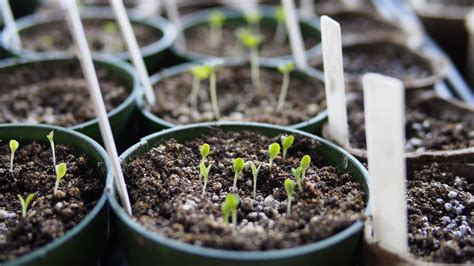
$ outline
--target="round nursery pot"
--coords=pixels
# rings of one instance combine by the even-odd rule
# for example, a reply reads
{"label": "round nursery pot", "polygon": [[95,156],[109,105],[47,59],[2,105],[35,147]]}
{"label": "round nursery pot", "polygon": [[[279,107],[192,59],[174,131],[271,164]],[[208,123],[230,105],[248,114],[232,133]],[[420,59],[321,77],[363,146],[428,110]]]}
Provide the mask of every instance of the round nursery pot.
{"label": "round nursery pot", "polygon": [[[461,102],[449,100],[436,96],[430,96],[425,99],[420,99],[412,103],[407,103],[406,123],[405,127],[406,137],[406,158],[410,161],[428,162],[433,160],[457,162],[474,162],[474,144],[473,140],[474,120],[474,107]],[[365,141],[365,127],[362,95],[353,93],[348,98],[348,109],[349,135],[351,146],[348,151],[362,161],[367,161],[367,153]],[[325,125],[323,129],[323,136],[329,138],[328,127]]]}
{"label": "round nursery pot", "polygon": [[[0,254],[0,265],[42,265],[94,265],[98,263],[105,246],[108,233],[108,208],[104,188],[112,186],[112,176],[110,172],[110,164],[106,153],[100,145],[83,134],[64,128],[46,125],[0,124],[0,145],[3,158],[1,177],[3,181],[1,189],[2,198],[0,223],[3,227],[0,236],[5,237]],[[53,197],[54,179],[50,144],[46,136],[53,130],[58,163],[65,161],[69,167],[66,175],[61,182],[59,188],[65,195],[61,198]],[[9,233],[11,222],[22,214],[16,192],[24,197],[30,192],[36,192],[35,196],[28,207],[27,218],[22,219],[14,228],[16,232]],[[19,141],[19,147],[15,157],[13,172],[4,168],[10,165],[8,143],[12,139]],[[26,160],[45,160],[49,162],[36,164]],[[18,174],[24,180],[37,180],[32,183],[15,179]],[[13,252],[16,257],[12,260],[6,256]],[[8,186],[13,176],[16,186]],[[8,200],[15,200],[10,205],[4,205]],[[35,191],[28,190],[39,185]],[[51,163],[51,173],[47,168]],[[32,227],[22,224],[26,222]],[[8,207],[14,205],[14,210]],[[43,188],[50,185],[50,188]]]}
{"label": "round nursery pot", "polygon": [[[235,123],[225,122],[223,123],[208,123],[191,125],[169,129],[151,135],[144,138],[121,155],[123,162],[127,184],[134,208],[134,213],[140,216],[132,218],[127,215],[116,199],[116,194],[111,191],[108,195],[112,208],[117,216],[118,228],[130,265],[147,265],[151,264],[174,265],[204,265],[209,266],[230,265],[283,265],[287,266],[294,265],[302,266],[309,265],[349,265],[355,261],[356,250],[363,225],[363,217],[369,212],[368,201],[368,174],[361,164],[348,153],[327,141],[313,135],[296,130],[264,124],[254,123]],[[142,221],[157,221],[163,219],[150,217],[138,213],[144,210],[151,215],[153,207],[149,203],[135,202],[137,195],[150,192],[150,188],[162,181],[143,180],[142,192],[137,193],[133,174],[136,165],[134,160],[147,153],[157,145],[171,145],[169,149],[174,150],[171,146],[178,143],[188,146],[176,149],[187,149],[191,143],[199,142],[204,138],[213,139],[218,142],[211,141],[211,154],[207,161],[219,158],[219,166],[214,167],[214,174],[226,168],[223,164],[228,164],[228,159],[220,158],[221,152],[227,153],[230,146],[248,145],[243,143],[252,143],[258,146],[257,142],[264,143],[274,141],[281,134],[292,134],[295,138],[294,151],[303,149],[296,157],[306,152],[315,160],[319,162],[317,168],[329,165],[334,166],[351,176],[349,179],[336,179],[342,181],[336,187],[352,184],[358,187],[353,190],[348,187],[346,191],[363,191],[363,194],[354,194],[343,196],[333,196],[342,199],[352,198],[349,201],[357,204],[347,208],[353,208],[351,214],[345,213],[346,217],[353,215],[357,217],[328,236],[314,242],[310,242],[285,248],[257,251],[250,249],[240,250],[231,245],[238,243],[245,245],[255,239],[261,239],[258,233],[247,228],[240,223],[245,223],[244,219],[239,222],[239,233],[243,234],[240,240],[234,234],[232,238],[222,238],[229,240],[231,244],[226,248],[217,248],[208,246],[199,240],[192,243],[202,243],[195,245],[186,243],[171,237],[164,236],[162,232],[152,231],[157,230],[161,226],[148,230],[142,225]],[[229,231],[234,229],[229,225],[225,225],[219,210],[213,219],[200,217],[195,223],[200,224],[210,219],[214,220],[212,227],[222,228],[223,232],[219,229],[215,232],[202,232],[193,236],[198,238],[203,234],[207,235],[206,239],[210,240],[224,236],[228,236]],[[212,169],[209,178],[208,194],[208,198],[201,198],[203,202],[209,202],[214,189],[221,189],[233,181],[228,181],[226,173],[232,172],[230,164],[227,172],[222,172],[226,177],[222,179],[212,175]],[[241,208],[248,210],[254,208],[252,204],[244,204],[253,201],[247,195],[248,191],[244,184],[245,180],[250,177],[250,172],[245,170],[244,180],[239,182],[236,187],[242,197]],[[271,171],[281,171],[275,169],[282,169],[278,164],[282,162],[276,160],[273,170],[269,170],[267,163],[261,163],[260,176],[257,183],[263,184]],[[334,221],[322,221],[326,219],[332,219],[327,215],[320,213],[317,219],[311,215],[314,220],[318,220],[318,224],[313,224],[315,229],[327,228],[345,219]],[[169,188],[177,193],[186,190],[185,195],[189,196],[188,192],[202,190],[202,180],[198,180],[200,188],[194,187],[189,190],[184,189],[192,187],[187,181],[179,180],[179,187]],[[302,183],[305,190],[318,190],[319,188],[307,184],[313,184],[309,173]],[[164,209],[167,204],[176,210],[171,211],[170,215],[181,212],[182,205],[176,206],[173,202],[163,203],[166,205],[161,205]],[[271,196],[267,196],[265,200],[269,206],[278,201],[278,196],[274,195],[275,199]],[[263,202],[263,187],[257,189],[258,193],[255,201]],[[181,160],[186,161],[187,168],[192,168],[191,164],[195,164],[179,155],[179,159],[173,157],[172,161]],[[273,191],[282,189],[284,177],[279,177],[276,185],[282,187],[268,190]],[[146,175],[155,176],[161,176],[158,170],[153,171],[149,168]],[[288,152],[287,162],[292,160],[297,152],[293,153],[290,148]],[[161,165],[162,159],[167,161],[164,156],[172,155],[158,155],[157,163]],[[214,195],[220,204],[226,189],[222,189],[222,197]],[[267,245],[266,239],[261,242],[255,241],[256,245]],[[250,157],[257,158],[252,155],[241,154],[242,158]],[[271,174],[271,180],[276,180],[278,174]],[[221,149],[215,157],[213,153],[216,148]],[[243,216],[246,211],[241,209],[238,214]],[[178,177],[165,170],[166,174],[171,174],[173,179]],[[217,203],[210,203],[212,207],[216,209]],[[328,167],[328,171],[336,171],[335,168]],[[348,210],[344,210],[338,208],[340,214]],[[173,226],[179,231],[180,224]],[[296,241],[301,241],[301,237],[295,237]],[[280,228],[277,221],[273,226]],[[179,219],[171,223],[180,223],[180,217]],[[314,140],[320,144],[311,144]],[[215,211],[203,208],[211,213]],[[281,206],[286,210],[287,204]],[[249,138],[250,142],[246,142],[245,138]],[[167,166],[173,162],[165,162]],[[219,230],[219,236],[214,235]],[[183,232],[183,236],[190,234]],[[284,240],[288,236],[285,232]],[[272,244],[279,244],[277,240]],[[273,213],[275,217],[280,214]],[[252,223],[246,225],[253,227]],[[138,178],[136,182],[142,182]],[[266,228],[261,230],[273,230]],[[245,139],[235,140],[242,137]],[[290,219],[285,214],[286,219]],[[167,146],[163,149],[168,150]],[[158,150],[164,151],[159,147]],[[199,226],[187,225],[192,227]],[[189,210],[188,206],[184,208]],[[295,205],[299,206],[300,202]],[[233,178],[229,176],[229,180]]]}
{"label": "round nursery pot", "polygon": [[[236,43],[236,35],[234,32],[237,28],[247,26],[244,14],[236,10],[227,8],[214,8],[193,13],[182,17],[182,27],[186,44],[184,48],[176,43],[171,47],[177,57],[185,61],[194,61],[211,57],[236,58],[246,57],[245,50]],[[273,37],[277,24],[274,7],[265,6],[260,8],[262,19],[260,23],[260,32],[265,38],[260,50],[260,56],[263,60],[274,59],[292,59],[292,51],[287,43],[282,47],[274,50]],[[308,20],[301,19],[300,24],[305,43],[307,59],[316,56],[321,55],[320,36],[320,30],[318,24]],[[216,10],[221,11],[225,16],[225,21],[223,27],[223,31],[222,44],[219,52],[214,48],[210,47],[209,18],[211,13]]]}
{"label": "round nursery pot", "polygon": [[[384,38],[373,41],[361,42],[343,46],[343,53],[345,76],[346,82],[353,88],[360,88],[362,75],[368,72],[374,72],[400,79],[404,84],[407,89],[414,89],[431,88],[438,82],[446,77],[448,66],[447,59],[439,54],[427,49],[414,49],[409,47],[399,40],[395,38]],[[323,69],[322,57],[318,57],[310,61],[310,65],[318,69]]]}
{"label": "round nursery pot", "polygon": [[[42,59],[18,59],[8,60],[0,64],[0,76],[1,84],[8,87],[0,95],[0,123],[16,123],[20,122],[33,123],[54,124],[71,128],[88,136],[101,143],[101,135],[93,106],[84,106],[90,102],[87,86],[78,61],[70,56],[49,56]],[[96,67],[115,139],[119,147],[125,148],[130,140],[130,136],[133,131],[129,123],[136,109],[134,100],[139,92],[138,82],[135,73],[128,64],[122,61],[96,57],[94,61]],[[45,91],[49,91],[49,95],[45,95]],[[72,117],[66,116],[67,111]],[[35,108],[33,114],[30,108]],[[67,85],[69,90],[64,91]],[[67,93],[75,90],[75,93]],[[78,101],[83,98],[83,102]]]}
{"label": "round nursery pot", "polygon": [[[321,132],[322,126],[327,119],[324,85],[321,76],[314,72],[296,70],[291,73],[289,84],[288,95],[281,116],[275,110],[282,84],[282,75],[277,69],[277,65],[267,62],[261,62],[260,67],[261,84],[269,84],[273,82],[271,86],[261,86],[262,93],[257,93],[251,81],[250,72],[250,65],[244,60],[233,60],[227,59],[217,71],[217,95],[219,107],[221,114],[221,120],[263,122],[273,124],[279,124],[317,134]],[[137,105],[143,121],[141,126],[142,136],[179,125],[202,122],[213,122],[214,118],[209,101],[208,90],[208,81],[203,81],[201,85],[198,109],[198,115],[192,109],[189,103],[189,98],[192,88],[192,77],[190,70],[195,64],[187,63],[164,70],[151,77],[157,99],[157,103],[152,107],[148,106],[142,96],[137,97]],[[262,107],[265,102],[268,108]],[[272,94],[275,97],[267,97]],[[300,120],[302,115],[306,117]]]}
{"label": "round nursery pot", "polygon": [[474,179],[474,165],[460,162],[453,162],[447,163],[442,160],[428,162],[419,162],[408,164],[407,194],[408,216],[408,239],[410,253],[404,256],[400,256],[389,251],[375,241],[372,232],[373,225],[371,219],[367,219],[364,231],[364,242],[361,259],[361,265],[431,265],[435,266],[448,265],[472,265],[474,261],[472,254],[472,246],[469,239],[472,236],[468,217],[472,214],[472,207],[468,201],[473,199],[468,187]]}
{"label": "round nursery pot", "polygon": [[[51,55],[59,55],[70,54],[74,48],[72,37],[69,32],[63,13],[55,13],[57,14],[46,17],[38,15],[34,15],[23,18],[17,21],[17,26],[22,39],[22,48],[11,42],[11,34],[4,31],[2,42],[5,48],[11,53],[16,56],[32,58],[42,57],[46,54]],[[164,66],[163,61],[168,54],[169,48],[176,37],[176,31],[172,24],[160,17],[146,18],[140,18],[137,14],[129,13],[129,17],[135,28],[135,32],[140,46],[143,57],[149,71],[154,72]],[[120,32],[117,26],[115,26],[113,12],[108,8],[91,7],[81,10],[81,16],[92,52],[111,55],[130,62],[130,58]],[[99,31],[93,31],[99,27]]]}

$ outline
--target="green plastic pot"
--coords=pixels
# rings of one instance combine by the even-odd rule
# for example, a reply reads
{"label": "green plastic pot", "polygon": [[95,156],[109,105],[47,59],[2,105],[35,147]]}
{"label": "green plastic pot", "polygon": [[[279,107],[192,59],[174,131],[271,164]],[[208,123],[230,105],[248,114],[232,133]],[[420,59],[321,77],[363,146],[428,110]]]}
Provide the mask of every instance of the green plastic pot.
{"label": "green plastic pot", "polygon": [[[111,190],[107,195],[113,211],[117,217],[117,225],[120,238],[130,265],[167,265],[194,266],[198,265],[209,266],[248,266],[278,266],[350,265],[354,263],[357,249],[363,226],[363,221],[358,221],[335,235],[318,242],[293,248],[280,250],[255,252],[247,251],[232,251],[196,246],[171,239],[147,230],[133,219],[128,216],[117,200],[115,191]],[[352,174],[357,182],[361,183],[366,196],[365,201],[369,202],[368,173],[356,159],[343,149],[319,137],[297,130],[265,124],[255,123],[238,123],[225,122],[221,123],[208,123],[191,125],[169,129],[147,136],[120,156],[125,164],[135,157],[146,152],[156,145],[172,138],[180,142],[194,139],[218,129],[226,131],[254,131],[271,137],[281,134],[288,134],[315,139],[322,145],[313,151],[322,156],[327,164],[340,167]],[[364,213],[368,216],[370,207],[367,207]]]}
{"label": "green plastic pot", "polygon": [[[117,145],[122,149],[134,143],[129,143],[132,133],[137,134],[133,131],[136,127],[130,125],[134,122],[132,118],[136,111],[134,100],[140,91],[136,74],[129,65],[122,61],[104,57],[94,57],[94,65],[106,68],[110,71],[118,76],[124,83],[126,88],[128,88],[130,93],[126,99],[114,109],[108,113],[108,115]],[[27,59],[16,58],[0,63],[0,73],[8,73],[17,68],[30,65],[34,63],[42,62],[49,63],[51,67],[54,67],[54,63],[65,62],[76,60],[71,56],[65,55],[59,56],[42,56],[42,59]],[[76,125],[69,128],[87,135],[102,144],[102,140],[97,119],[93,119]],[[80,68],[79,62],[77,62],[77,67]]]}
{"label": "green plastic pot", "polygon": [[[155,30],[161,37],[159,40],[140,49],[147,67],[151,73],[155,72],[159,69],[164,66],[165,59],[170,55],[169,47],[172,45],[177,35],[175,27],[166,20],[158,16],[151,18],[144,18],[130,11],[129,16],[131,22],[149,27]],[[61,55],[70,54],[70,52],[64,51],[60,51],[38,52],[33,50],[29,50],[16,45],[10,41],[11,35],[8,31],[4,31],[2,38],[2,44],[9,53],[15,56],[31,58],[40,58],[45,55]],[[64,13],[60,12],[46,17],[39,14],[30,15],[17,20],[17,26],[21,36],[22,30],[33,28],[37,25],[52,23],[56,22],[65,23]],[[92,7],[81,9],[81,17],[83,20],[94,19],[114,20],[114,16],[110,8]],[[113,56],[130,62],[130,57],[128,52],[122,52],[117,54],[113,54]]]}
{"label": "green plastic pot", "polygon": [[[167,121],[150,112],[146,106],[146,102],[142,95],[138,95],[136,102],[140,116],[141,137],[164,129],[175,127],[177,125]],[[312,133],[319,134],[322,130],[322,126],[326,123],[328,115],[326,109],[313,118],[287,127],[301,130]],[[186,63],[162,71],[152,76],[151,79],[152,84],[156,84],[165,79],[185,73],[189,72],[190,67],[194,65],[193,63]],[[308,80],[308,82],[318,82],[322,90],[324,86],[322,75],[318,71],[312,70],[305,71],[301,70],[295,70],[292,74],[302,79]],[[225,59],[223,65],[224,66],[237,66],[246,63],[246,60],[232,59]],[[261,62],[260,66],[261,68],[277,70],[277,61],[270,62],[269,60],[265,62]]]}
{"label": "green plastic pot", "polygon": [[[209,15],[216,10],[223,12],[226,18],[225,23],[227,25],[240,25],[244,26],[247,25],[244,14],[234,9],[226,8],[213,8],[192,13],[182,17],[182,23],[183,33],[194,27],[202,25],[209,25]],[[171,49],[179,59],[185,62],[190,61],[195,61],[203,59],[215,57],[215,56],[200,53],[186,49],[184,49],[175,43]],[[314,21],[300,18],[300,22],[301,30],[303,34],[316,36],[320,38],[321,34],[319,24]],[[276,7],[268,6],[260,6],[260,10],[262,17],[261,24],[264,25],[277,26],[277,21],[274,14]],[[306,57],[309,58],[320,56],[322,53],[320,42],[306,51]],[[269,58],[261,58],[262,61],[275,59],[286,60],[292,60],[293,56],[289,54],[281,56]]]}
{"label": "green plastic pot", "polygon": [[[38,266],[65,265],[97,265],[100,258],[101,254],[105,247],[108,234],[108,207],[105,192],[100,198],[97,203],[90,211],[75,227],[68,231],[62,236],[40,248],[32,252],[19,257],[2,265],[9,266],[15,265]],[[90,161],[90,165],[94,170],[96,176],[100,177],[102,182],[106,188],[110,189],[113,184],[110,163],[106,153],[102,147],[96,142],[88,137],[72,130],[59,127],[46,125],[6,124],[0,124],[0,139],[15,139],[22,143],[33,141],[41,143],[45,145],[49,145],[46,135],[53,129],[55,133],[54,137],[56,144],[63,144],[73,148],[78,152],[85,154]]]}

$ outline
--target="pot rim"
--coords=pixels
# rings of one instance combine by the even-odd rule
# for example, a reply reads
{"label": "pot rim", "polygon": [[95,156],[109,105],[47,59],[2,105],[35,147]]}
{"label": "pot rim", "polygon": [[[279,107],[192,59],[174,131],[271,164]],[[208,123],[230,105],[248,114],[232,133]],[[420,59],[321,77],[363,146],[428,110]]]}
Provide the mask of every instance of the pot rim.
{"label": "pot rim", "polygon": [[[158,16],[150,17],[144,17],[134,10],[126,10],[131,23],[135,23],[158,30],[162,35],[160,39],[150,44],[140,48],[143,57],[148,57],[156,53],[161,52],[169,48],[173,43],[177,36],[176,28],[164,18]],[[10,30],[4,28],[1,41],[5,49],[20,57],[37,58],[46,55],[71,55],[70,51],[61,51],[57,50],[53,51],[40,52],[23,48],[16,45],[10,42],[11,34]],[[33,28],[40,25],[57,22],[64,22],[64,14],[61,12],[57,12],[47,16],[39,14],[34,14],[20,18],[16,22],[21,37],[21,32],[26,29]],[[107,20],[115,18],[113,12],[108,7],[92,7],[84,7],[80,12],[81,18],[84,20],[92,19]],[[131,60],[128,50],[114,54],[94,53],[92,55],[116,57],[125,60]]]}
{"label": "pot rim", "polygon": [[[230,260],[257,261],[269,260],[300,256],[313,252],[324,249],[341,241],[356,233],[363,228],[363,220],[357,221],[342,231],[320,241],[287,249],[264,251],[235,251],[213,248],[197,246],[189,244],[163,236],[158,233],[147,230],[137,222],[130,218],[117,201],[115,194],[115,190],[108,190],[107,196],[112,209],[119,219],[128,226],[130,230],[155,243],[180,252],[184,252],[200,256]],[[368,191],[367,196],[367,203],[366,207],[363,211],[363,215],[370,215],[371,211],[371,203],[368,172],[358,160],[342,148],[322,138],[299,130],[268,124],[249,122],[213,122],[209,123],[192,124],[168,129],[146,136],[119,156],[122,161],[143,145],[148,145],[148,141],[166,135],[172,134],[177,131],[193,130],[194,128],[205,127],[231,127],[240,126],[244,128],[252,127],[258,129],[272,129],[314,139],[336,151],[350,160],[361,173],[367,186]]]}
{"label": "pot rim", "polygon": [[468,6],[446,5],[449,1],[446,1],[446,3],[431,3],[424,0],[409,0],[410,6],[414,9],[416,13],[423,17],[445,19],[454,20],[458,20],[463,21],[469,12],[474,9],[473,7],[469,8]]}
{"label": "pot rim", "polygon": [[69,136],[70,137],[80,139],[87,143],[92,147],[93,147],[103,160],[105,171],[105,176],[104,189],[100,197],[95,205],[78,224],[69,230],[62,236],[40,247],[29,253],[20,256],[13,260],[5,262],[5,265],[21,265],[29,263],[46,256],[52,251],[65,243],[74,237],[87,225],[91,223],[93,219],[97,216],[103,207],[106,206],[107,200],[106,191],[112,190],[113,182],[111,170],[111,164],[108,156],[104,149],[94,140],[87,136],[74,130],[62,127],[44,124],[33,124],[22,123],[18,124],[0,124],[0,130],[22,128],[31,128],[31,130],[53,130]]}
{"label": "pot rim", "polygon": [[[216,7],[214,8],[210,8],[194,12],[186,15],[182,17],[182,30],[183,32],[193,27],[197,24],[206,23],[211,12],[217,10],[223,12],[228,19],[236,19],[243,18],[244,14],[240,11],[227,7]],[[179,56],[189,58],[193,61],[212,58],[219,58],[234,59],[243,58],[240,56],[233,56],[221,57],[209,55],[185,49],[180,47],[174,43],[171,47],[172,51]],[[322,49],[321,38],[319,35],[319,42],[312,47],[305,50],[305,56],[309,59],[322,54]],[[275,20],[273,14],[276,8],[275,6],[265,5],[259,5],[259,11],[261,12],[262,18],[266,19]],[[312,19],[299,18],[300,24],[314,29],[321,33],[320,24]],[[293,54],[287,54],[289,55],[284,55],[272,57],[260,57],[261,61],[274,60],[293,60]]]}
{"label": "pot rim", "polygon": [[[129,90],[129,94],[126,99],[110,111],[106,113],[109,119],[115,116],[131,105],[132,105],[135,99],[140,93],[140,87],[138,81],[137,74],[129,64],[110,56],[100,55],[93,55],[93,62],[103,64],[107,69],[111,66],[119,68],[122,71],[128,73],[128,78],[131,83],[132,88]],[[20,65],[28,65],[33,63],[50,62],[60,61],[64,62],[78,59],[72,55],[62,54],[58,54],[56,55],[43,55],[39,58],[13,58],[0,61],[0,71],[7,68],[14,68]],[[66,128],[74,130],[79,130],[98,123],[97,117]]]}

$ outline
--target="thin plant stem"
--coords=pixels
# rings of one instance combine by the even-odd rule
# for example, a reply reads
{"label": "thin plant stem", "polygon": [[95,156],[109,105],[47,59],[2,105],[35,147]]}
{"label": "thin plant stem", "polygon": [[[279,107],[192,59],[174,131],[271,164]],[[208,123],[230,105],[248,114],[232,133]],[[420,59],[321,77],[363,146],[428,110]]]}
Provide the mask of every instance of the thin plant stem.
{"label": "thin plant stem", "polygon": [[[287,95],[289,84],[289,80],[290,74],[289,72],[285,72],[283,76],[283,80],[281,89],[278,101],[277,108],[277,112],[281,112],[282,108],[283,109]],[[284,150],[284,157],[286,157],[286,153]]]}
{"label": "thin plant stem", "polygon": [[193,77],[192,85],[192,89],[190,97],[191,105],[191,107],[195,110],[197,110],[198,95],[199,93],[201,80],[197,77]]}
{"label": "thin plant stem", "polygon": [[257,92],[261,91],[260,90],[260,75],[259,64],[260,66],[259,59],[259,52],[257,47],[253,47],[255,48],[251,48],[251,74],[252,82]]}
{"label": "thin plant stem", "polygon": [[220,115],[219,108],[217,102],[216,82],[216,74],[213,70],[210,76],[210,90],[211,102],[214,115],[215,119],[218,120],[220,119]]}
{"label": "thin plant stem", "polygon": [[255,200],[256,197],[256,186],[257,178],[254,177],[253,180],[253,196]]}
{"label": "thin plant stem", "polygon": [[56,195],[59,187],[60,179],[58,178],[56,178],[55,186],[53,191],[54,195]]}
{"label": "thin plant stem", "polygon": [[237,181],[239,176],[238,173],[235,173],[234,178],[233,184],[232,191],[235,192],[237,188]]}
{"label": "thin plant stem", "polygon": [[11,152],[11,155],[10,158],[11,156],[10,161],[10,171],[13,171],[13,167],[14,157],[14,152]]}
{"label": "thin plant stem", "polygon": [[218,47],[221,44],[222,40],[222,27],[218,26],[210,26],[211,28],[210,32],[211,32],[210,38],[211,46],[214,48]]}
{"label": "thin plant stem", "polygon": [[273,41],[273,44],[276,45],[280,46],[284,44],[286,37],[287,37],[286,30],[284,23],[279,22],[277,25],[277,26]]}
{"label": "thin plant stem", "polygon": [[53,167],[54,165],[53,169],[55,169],[56,163],[55,148],[54,142],[51,142],[51,146],[53,159]]}
{"label": "thin plant stem", "polygon": [[291,213],[291,209],[292,197],[290,196],[288,197],[287,206],[287,215],[289,216]]}
{"label": "thin plant stem", "polygon": [[204,182],[204,183],[201,196],[204,197],[205,195],[207,183],[206,179]]}

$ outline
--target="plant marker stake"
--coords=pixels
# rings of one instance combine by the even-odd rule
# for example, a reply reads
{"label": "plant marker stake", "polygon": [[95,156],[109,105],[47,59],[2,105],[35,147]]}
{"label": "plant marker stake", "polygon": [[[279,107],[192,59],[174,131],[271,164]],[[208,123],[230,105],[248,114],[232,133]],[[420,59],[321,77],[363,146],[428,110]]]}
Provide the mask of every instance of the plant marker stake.
{"label": "plant marker stake", "polygon": [[348,123],[347,116],[345,92],[345,87],[343,63],[341,37],[341,31],[339,23],[327,16],[321,16],[321,22],[322,42],[324,70],[325,88],[329,118],[329,131],[331,138],[335,140],[338,144],[345,148],[349,147]]}
{"label": "plant marker stake", "polygon": [[164,0],[167,17],[170,19],[178,31],[178,36],[176,42],[177,46],[181,49],[185,49],[186,45],[186,44],[183,32],[182,25],[181,21],[177,4],[177,0]]}
{"label": "plant marker stake", "polygon": [[313,16],[315,11],[314,0],[301,0],[300,3],[300,12],[302,17],[305,18],[309,18]]}
{"label": "plant marker stake", "polygon": [[289,34],[291,47],[296,64],[299,69],[304,69],[308,68],[308,64],[305,53],[305,47],[304,47],[302,35],[295,7],[294,0],[281,0],[285,11],[286,17],[286,21],[287,29]]}
{"label": "plant marker stake", "polygon": [[146,99],[148,104],[152,106],[154,105],[156,101],[154,92],[150,81],[148,72],[145,65],[137,40],[133,31],[132,26],[128,17],[122,0],[110,0],[111,5],[120,29],[127,45],[133,63],[138,73],[139,78],[142,85],[144,89]]}
{"label": "plant marker stake", "polygon": [[363,75],[364,107],[369,171],[371,178],[369,183],[373,206],[374,238],[381,246],[389,251],[404,257],[408,252],[407,227],[407,214],[405,194],[406,186],[405,143],[405,123],[404,86],[400,80],[372,73]]}
{"label": "plant marker stake", "polygon": [[12,37],[11,37],[13,42],[18,45],[21,46],[21,40],[15,21],[10,4],[9,4],[8,0],[0,0],[0,9],[2,12],[2,16],[4,20],[5,24],[5,28],[10,32]]}
{"label": "plant marker stake", "polygon": [[89,93],[90,93],[99,124],[100,131],[107,151],[111,159],[113,168],[112,168],[118,193],[122,204],[128,214],[131,215],[132,213],[130,202],[120,163],[110,125],[100,89],[99,84],[84,30],[75,1],[65,0],[61,0],[61,3],[66,11],[66,16],[69,28],[71,32],[78,51],[78,55],[81,65],[83,71],[88,84]]}
{"label": "plant marker stake", "polygon": [[470,11],[466,17],[465,21],[466,27],[467,30],[469,35],[468,52],[467,73],[467,77],[469,77],[469,81],[472,88],[474,88],[474,9]]}

